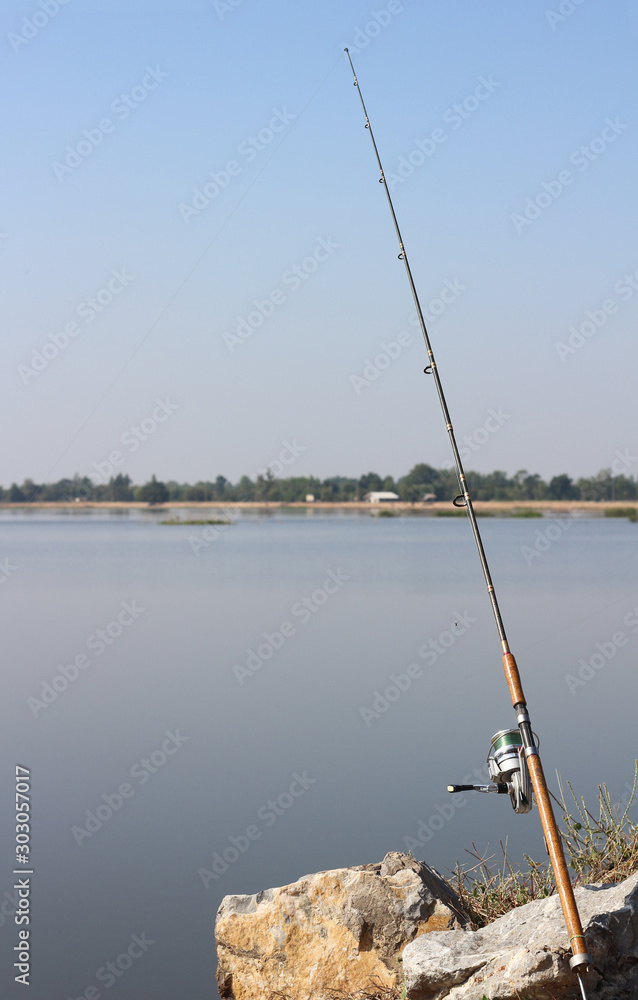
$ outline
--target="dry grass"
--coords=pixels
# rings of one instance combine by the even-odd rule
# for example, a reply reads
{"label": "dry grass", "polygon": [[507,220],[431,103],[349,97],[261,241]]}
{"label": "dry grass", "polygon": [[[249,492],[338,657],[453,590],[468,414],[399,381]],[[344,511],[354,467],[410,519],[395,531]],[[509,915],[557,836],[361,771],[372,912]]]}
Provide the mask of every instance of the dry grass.
{"label": "dry grass", "polygon": [[458,861],[448,882],[460,898],[463,908],[468,915],[473,929],[485,926],[513,909],[536,899],[545,898],[555,893],[555,883],[551,869],[546,863],[539,863],[525,855],[528,871],[515,870],[507,856],[507,848],[501,843],[503,857],[502,866],[494,867],[495,855],[480,854],[474,843],[469,853],[477,862],[469,867],[461,866]]}
{"label": "dry grass", "polygon": [[353,992],[345,992],[334,990],[328,992],[322,1000],[399,1000],[404,995],[403,991],[398,988],[391,987],[375,986],[372,982],[367,989]]}
{"label": "dry grass", "polygon": [[572,797],[577,816],[573,816],[568,809],[562,784],[559,778],[560,800],[556,800],[560,808],[565,832],[561,831],[569,865],[574,873],[574,884],[583,884],[587,882],[616,883],[622,881],[638,870],[638,824],[628,820],[628,812],[635,795],[638,778],[638,759],[635,763],[634,781],[630,799],[624,811],[613,805],[606,784],[598,786],[598,819],[589,811],[583,798],[578,800],[570,783],[566,782]]}
{"label": "dry grass", "polygon": [[[573,873],[573,884],[621,882],[638,870],[638,824],[628,820],[628,812],[634,798],[638,776],[638,761],[636,759],[633,788],[629,802],[624,810],[613,805],[606,784],[598,786],[598,817],[589,811],[583,798],[577,799],[570,783],[566,783],[573,800],[573,806],[567,802],[562,783],[559,777],[560,799],[553,797],[559,809],[559,821],[562,825],[561,834],[568,864]],[[503,862],[498,868],[494,868],[494,856],[481,855],[474,844],[468,853],[477,861],[469,867],[456,865],[449,883],[459,896],[474,928],[482,927],[513,909],[533,900],[545,898],[557,892],[550,862],[539,863],[525,855],[527,870],[515,869],[507,857],[506,847],[501,843]]]}
{"label": "dry grass", "polygon": [[[389,987],[380,985],[376,985],[372,979],[368,988],[351,992],[336,990],[331,990],[321,996],[318,1000],[404,1000],[405,996],[404,989],[397,987]],[[269,1000],[294,1000],[290,996],[278,991],[273,991],[270,995]]]}

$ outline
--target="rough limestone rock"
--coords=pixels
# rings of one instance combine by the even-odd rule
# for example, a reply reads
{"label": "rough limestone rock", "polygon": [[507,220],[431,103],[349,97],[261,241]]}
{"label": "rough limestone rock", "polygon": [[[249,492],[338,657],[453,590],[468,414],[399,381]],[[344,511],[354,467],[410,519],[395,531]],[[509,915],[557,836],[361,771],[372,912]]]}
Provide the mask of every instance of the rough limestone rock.
{"label": "rough limestone rock", "polygon": [[[570,948],[559,899],[555,896],[519,907],[480,930],[445,931],[417,939],[406,947],[403,958],[408,1000],[480,1000],[484,995],[493,1000],[568,1000],[581,996],[575,977],[569,968]],[[594,968],[584,979],[589,1000],[636,1000],[638,996],[638,878],[638,873],[618,885],[594,885],[576,889],[575,894]]]}
{"label": "rough limestone rock", "polygon": [[466,924],[457,898],[437,873],[411,856],[391,851],[382,863],[335,870],[306,876],[294,884],[249,895],[225,896],[218,911],[215,930],[219,966],[216,974],[221,997],[230,1000],[268,1000],[276,990],[297,1000],[318,998],[333,990],[351,991],[367,987],[374,983],[392,987],[402,981],[401,953],[406,944],[421,935]]}

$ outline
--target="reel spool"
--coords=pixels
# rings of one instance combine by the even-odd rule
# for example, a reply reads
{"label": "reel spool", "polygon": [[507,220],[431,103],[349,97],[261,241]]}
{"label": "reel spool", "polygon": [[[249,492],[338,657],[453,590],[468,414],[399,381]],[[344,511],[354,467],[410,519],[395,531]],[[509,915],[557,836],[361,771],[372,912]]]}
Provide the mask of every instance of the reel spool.
{"label": "reel spool", "polygon": [[512,806],[517,813],[528,813],[532,807],[532,788],[520,731],[516,729],[500,731],[493,736],[488,754],[487,761],[490,778],[498,785],[505,784],[509,793]]}
{"label": "reel spool", "polygon": [[516,728],[497,732],[492,738],[487,758],[488,772],[492,783],[485,785],[448,785],[448,792],[453,793],[472,790],[488,793],[509,794],[513,809],[518,813],[528,813],[532,808],[532,786],[520,731]]}

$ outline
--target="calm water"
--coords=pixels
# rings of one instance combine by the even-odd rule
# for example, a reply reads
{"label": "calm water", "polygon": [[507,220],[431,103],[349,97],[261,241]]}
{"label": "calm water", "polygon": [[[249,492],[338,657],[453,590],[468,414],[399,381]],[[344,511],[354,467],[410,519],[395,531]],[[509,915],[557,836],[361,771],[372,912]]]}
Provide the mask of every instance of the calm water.
{"label": "calm water", "polygon": [[[482,848],[508,838],[513,856],[543,854],[538,814],[516,816],[505,799],[473,795],[460,808],[444,787],[483,764],[492,733],[514,723],[501,665],[500,649],[468,525],[464,519],[382,519],[365,516],[247,516],[207,541],[201,527],[160,527],[156,515],[33,514],[0,516],[1,605],[4,629],[4,689],[2,723],[2,843],[0,933],[3,996],[23,996],[11,969],[17,930],[12,918],[14,764],[32,771],[32,1000],[110,997],[122,1000],[200,1000],[216,996],[213,926],[221,896],[288,883],[311,871],[375,861],[422,835],[414,853],[445,873],[473,842]],[[623,797],[636,754],[636,655],[638,648],[638,527],[623,520],[484,520],[481,525],[512,649],[516,654],[549,779],[556,768],[587,796],[605,779],[615,800]]]}

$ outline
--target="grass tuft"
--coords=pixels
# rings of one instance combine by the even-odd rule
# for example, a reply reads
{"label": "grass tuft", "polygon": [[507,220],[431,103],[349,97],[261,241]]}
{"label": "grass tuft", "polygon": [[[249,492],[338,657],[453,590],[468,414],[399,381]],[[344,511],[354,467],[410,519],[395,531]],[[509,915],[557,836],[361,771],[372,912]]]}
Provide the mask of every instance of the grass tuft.
{"label": "grass tuft", "polygon": [[[559,808],[563,827],[560,831],[574,886],[595,883],[619,883],[638,871],[638,824],[628,820],[628,812],[635,795],[638,778],[638,760],[636,760],[632,793],[624,811],[612,804],[606,784],[598,786],[598,817],[590,812],[583,798],[577,799],[570,783],[566,782],[574,804],[568,807],[562,781],[558,778],[560,798],[553,797]],[[480,855],[473,842],[471,851],[467,851],[477,862],[468,868],[457,863],[448,882],[460,898],[474,929],[485,926],[502,915],[528,902],[548,897],[557,891],[550,862],[540,863],[525,855],[527,870],[514,868],[507,857],[507,848],[501,843],[503,858],[502,866],[494,868],[494,856]]]}

